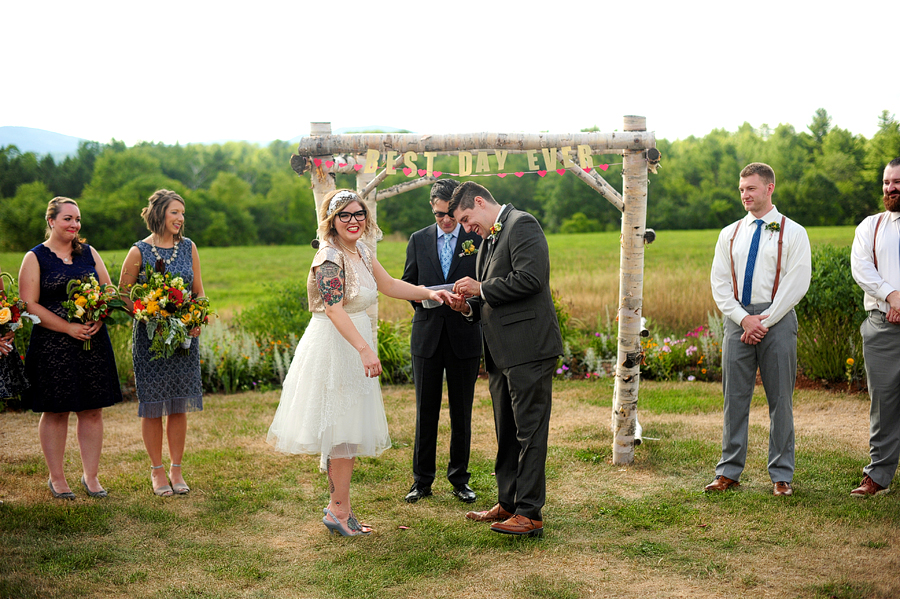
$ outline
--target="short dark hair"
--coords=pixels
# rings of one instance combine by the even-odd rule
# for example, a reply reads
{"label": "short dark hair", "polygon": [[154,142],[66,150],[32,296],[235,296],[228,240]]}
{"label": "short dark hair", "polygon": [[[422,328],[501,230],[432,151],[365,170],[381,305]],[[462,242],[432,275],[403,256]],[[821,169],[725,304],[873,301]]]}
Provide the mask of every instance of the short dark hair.
{"label": "short dark hair", "polygon": [[434,183],[431,189],[429,201],[433,204],[435,200],[445,201],[449,202],[453,193],[460,184],[459,181],[451,179],[441,179]]}
{"label": "short dark hair", "polygon": [[744,167],[740,173],[740,177],[743,178],[751,176],[755,174],[759,176],[765,184],[775,184],[775,173],[771,166],[764,163],[754,162]]}
{"label": "short dark hair", "polygon": [[900,157],[897,157],[890,161],[887,166],[890,167],[895,167],[900,166]]}
{"label": "short dark hair", "polygon": [[474,207],[474,201],[475,197],[479,196],[485,199],[489,204],[497,204],[489,191],[485,187],[473,182],[469,181],[459,185],[454,192],[449,202],[448,211],[452,217],[456,209],[470,209]]}

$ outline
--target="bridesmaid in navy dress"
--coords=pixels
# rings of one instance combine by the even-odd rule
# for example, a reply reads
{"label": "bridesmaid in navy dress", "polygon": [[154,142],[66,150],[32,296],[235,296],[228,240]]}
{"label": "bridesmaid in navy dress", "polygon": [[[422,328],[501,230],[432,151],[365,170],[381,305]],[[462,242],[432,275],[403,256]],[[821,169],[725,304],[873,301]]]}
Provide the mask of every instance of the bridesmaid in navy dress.
{"label": "bridesmaid in navy dress", "polygon": [[[29,312],[39,317],[42,323],[33,327],[25,362],[26,375],[31,385],[25,395],[26,407],[42,414],[39,426],[40,442],[50,474],[48,485],[53,496],[62,499],[75,499],[63,470],[64,456],[70,411],[77,415],[77,436],[83,468],[81,483],[91,497],[107,497],[97,477],[103,437],[102,409],[122,401],[114,355],[105,325],[101,322],[76,323],[67,321],[67,312],[61,303],[67,300],[66,288],[69,280],[93,274],[100,284],[110,284],[110,277],[98,252],[80,239],[81,219],[77,203],[69,198],[56,197],[49,202],[46,214],[47,240],[31,249],[25,256],[19,274],[20,297],[27,302]],[[91,339],[91,350],[84,350],[83,343]]]}
{"label": "bridesmaid in navy dress", "polygon": [[[187,432],[187,412],[203,410],[199,349],[199,327],[188,332],[191,345],[188,355],[176,351],[172,357],[151,360],[150,344],[144,323],[135,323],[133,335],[133,359],[139,404],[138,415],[141,419],[143,440],[151,462],[151,482],[154,493],[160,496],[182,495],[191,491],[183,477],[181,467]],[[191,240],[183,236],[185,205],[183,198],[175,192],[163,189],[153,193],[141,214],[151,235],[133,245],[124,261],[120,281],[123,294],[127,295],[132,285],[146,282],[145,268],[148,264],[153,268],[160,262],[165,265],[165,272],[180,276],[194,297],[204,296],[198,251]],[[162,462],[163,416],[166,416],[165,432],[171,462],[167,481]]]}

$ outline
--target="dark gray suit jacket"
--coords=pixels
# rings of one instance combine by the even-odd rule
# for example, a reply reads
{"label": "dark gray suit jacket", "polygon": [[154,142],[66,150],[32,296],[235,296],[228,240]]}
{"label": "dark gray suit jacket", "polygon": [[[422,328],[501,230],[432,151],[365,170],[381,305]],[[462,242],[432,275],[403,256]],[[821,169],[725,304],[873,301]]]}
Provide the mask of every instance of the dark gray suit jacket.
{"label": "dark gray suit jacket", "polygon": [[484,301],[470,300],[474,312],[472,319],[481,321],[485,344],[495,364],[502,369],[530,362],[556,357],[563,353],[563,344],[550,289],[550,265],[548,245],[540,225],[534,217],[509,205],[500,218],[502,229],[493,243],[487,240],[480,246],[476,266],[477,280],[481,282]]}
{"label": "dark gray suit jacket", "polygon": [[[411,354],[430,359],[435,353],[445,324],[447,333],[453,353],[459,358],[475,358],[481,356],[481,326],[477,323],[469,322],[459,313],[444,305],[428,309],[417,302],[411,302],[415,310],[411,335]],[[461,227],[446,281],[443,275],[437,251],[437,225],[433,224],[412,234],[408,242],[406,264],[401,279],[414,285],[434,286],[454,282],[467,276],[475,279],[475,263],[478,255],[460,256],[462,243],[471,239],[477,248],[482,239],[474,233],[466,233]]]}

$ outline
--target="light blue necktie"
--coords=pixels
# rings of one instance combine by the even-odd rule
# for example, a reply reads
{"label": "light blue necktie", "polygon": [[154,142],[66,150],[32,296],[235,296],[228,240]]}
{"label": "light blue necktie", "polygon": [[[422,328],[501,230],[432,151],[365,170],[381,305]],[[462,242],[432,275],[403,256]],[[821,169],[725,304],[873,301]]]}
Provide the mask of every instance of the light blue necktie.
{"label": "light blue necktie", "polygon": [[444,233],[444,243],[439,256],[444,278],[447,278],[452,260],[452,254],[453,248],[452,241],[453,237],[451,233]]}
{"label": "light blue necktie", "polygon": [[746,266],[745,273],[742,297],[742,304],[746,306],[751,303],[751,292],[753,273],[757,257],[763,221],[762,219],[756,219],[755,221],[757,228],[752,238]]}

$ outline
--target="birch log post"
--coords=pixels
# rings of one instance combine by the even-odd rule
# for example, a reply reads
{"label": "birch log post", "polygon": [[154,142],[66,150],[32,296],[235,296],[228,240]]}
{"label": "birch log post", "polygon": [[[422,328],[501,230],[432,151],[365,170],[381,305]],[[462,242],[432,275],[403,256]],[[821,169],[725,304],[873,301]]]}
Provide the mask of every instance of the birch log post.
{"label": "birch log post", "polygon": [[[618,318],[619,326],[615,392],[612,411],[613,445],[613,464],[631,464],[634,459],[635,434],[637,429],[637,407],[642,351],[640,341],[643,284],[644,236],[646,221],[648,166],[645,150],[625,150],[623,158],[623,193],[625,209],[623,213],[621,235],[620,277]],[[624,133],[643,131],[647,128],[645,117],[625,116],[624,121]]]}
{"label": "birch log post", "polygon": [[[325,169],[324,161],[333,159],[331,154],[317,156],[322,159],[323,163],[318,166],[311,166],[311,174],[310,178],[316,207],[316,213],[318,216],[318,210],[324,198],[328,193],[336,188],[335,175],[326,168]],[[321,136],[331,136],[331,122],[314,122],[310,124],[310,133],[312,137]]]}

